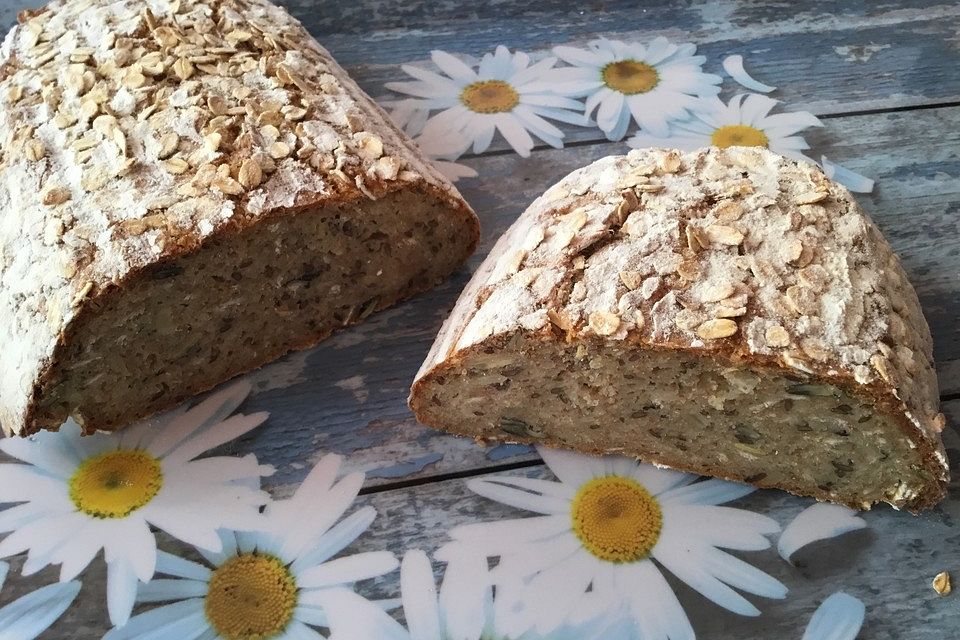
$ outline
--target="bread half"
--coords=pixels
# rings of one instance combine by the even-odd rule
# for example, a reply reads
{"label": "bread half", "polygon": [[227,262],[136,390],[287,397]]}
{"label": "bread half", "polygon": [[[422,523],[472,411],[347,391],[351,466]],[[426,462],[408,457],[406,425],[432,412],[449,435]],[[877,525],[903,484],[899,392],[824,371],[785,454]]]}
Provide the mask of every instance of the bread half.
{"label": "bread half", "polygon": [[709,149],[684,154],[670,150],[642,150],[598,161],[567,176],[534,202],[498,242],[447,319],[413,386],[409,403],[422,423],[485,441],[537,443],[599,454],[623,454],[686,471],[753,483],[864,509],[879,501],[918,512],[943,498],[949,470],[940,436],[946,420],[939,410],[930,334],[915,293],[891,248],[846,189],[828,180],[818,168],[756,148]]}
{"label": "bread half", "polygon": [[477,244],[478,219],[453,186],[431,167],[414,146],[288,13],[264,0],[187,0],[171,3],[59,1],[23,15],[0,49],[0,209],[0,421],[5,432],[26,435],[41,429],[55,429],[70,415],[89,431],[121,427],[295,349],[310,346],[334,331],[437,283],[464,262]]}

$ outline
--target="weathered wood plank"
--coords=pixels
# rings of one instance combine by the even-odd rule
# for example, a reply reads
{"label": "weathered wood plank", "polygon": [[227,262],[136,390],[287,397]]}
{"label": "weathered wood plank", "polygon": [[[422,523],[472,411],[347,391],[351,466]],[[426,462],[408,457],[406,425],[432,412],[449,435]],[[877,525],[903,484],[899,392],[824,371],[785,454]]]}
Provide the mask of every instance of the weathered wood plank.
{"label": "weathered wood plank", "polygon": [[[797,551],[791,564],[780,559],[774,547],[762,552],[734,553],[784,583],[791,590],[785,600],[777,601],[751,597],[763,613],[759,618],[741,618],[711,603],[672,577],[670,581],[700,638],[743,639],[796,638],[820,602],[834,591],[843,590],[863,600],[867,606],[867,619],[861,637],[876,640],[940,640],[951,637],[960,617],[953,598],[940,598],[929,588],[931,578],[942,570],[958,571],[956,548],[960,538],[960,434],[951,428],[945,434],[954,475],[949,500],[919,518],[881,506],[863,515],[870,527]],[[370,530],[344,552],[388,550],[400,556],[407,549],[420,548],[430,553],[448,540],[447,532],[456,525],[532,515],[476,496],[467,489],[465,479],[455,479],[360,496],[356,506],[373,505],[379,514]],[[76,603],[42,639],[87,640],[105,632],[105,569],[98,558],[84,575],[84,588]],[[769,515],[784,526],[813,501],[777,491],[759,491],[731,505]],[[56,570],[48,569],[26,580],[12,574],[2,602],[56,580]],[[360,584],[360,591],[371,597],[395,597],[399,591],[397,572],[376,581]],[[498,474],[553,479],[549,471],[540,466]],[[180,555],[188,551],[163,534],[159,536],[161,548]],[[960,424],[960,400],[944,405],[954,425]]]}
{"label": "weathered wood plank", "polygon": [[[349,454],[348,465],[370,472],[369,486],[529,459],[528,449],[520,448],[485,450],[469,441],[441,435],[415,423],[405,404],[408,386],[443,319],[467,280],[468,270],[462,270],[442,286],[348,330],[312,350],[293,355],[252,375],[260,389],[249,402],[252,408],[272,411],[271,423],[249,436],[249,447],[278,468],[278,483],[295,482],[319,452],[332,451]],[[960,108],[949,108],[832,119],[823,135],[823,145],[834,159],[878,178],[876,193],[860,198],[902,256],[908,273],[916,284],[933,330],[945,393],[954,393],[960,385],[959,369],[950,363],[960,360],[960,330],[955,322],[960,313],[960,221],[956,204],[960,199],[960,161],[955,154],[960,138]],[[536,152],[528,161],[509,154],[468,160],[483,178],[463,183],[463,192],[476,208],[483,222],[483,244],[469,264],[473,269],[495,240],[531,200],[567,172],[606,154],[624,152],[624,145],[602,144]]]}

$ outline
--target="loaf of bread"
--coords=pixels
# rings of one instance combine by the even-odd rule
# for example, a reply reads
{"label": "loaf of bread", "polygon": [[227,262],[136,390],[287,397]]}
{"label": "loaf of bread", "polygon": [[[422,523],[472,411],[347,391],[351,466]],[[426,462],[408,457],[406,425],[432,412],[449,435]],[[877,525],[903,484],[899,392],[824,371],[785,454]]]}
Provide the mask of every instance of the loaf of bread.
{"label": "loaf of bread", "polygon": [[409,404],[423,423],[486,441],[538,443],[593,453],[624,454],[682,470],[752,483],[865,509],[879,501],[916,511],[932,506],[943,497],[948,476],[930,334],[916,296],[890,246],[844,188],[828,180],[818,168],[756,148],[708,149],[685,154],[670,150],[642,150],[600,160],[567,176],[533,203],[499,241],[461,297],[417,377]]}
{"label": "loaf of bread", "polygon": [[476,217],[455,189],[435,171],[321,46],[285,11],[264,0],[176,0],[146,3],[135,0],[59,0],[38,11],[24,13],[0,49],[0,417],[4,431],[23,434],[58,426],[71,415],[88,430],[111,429],[160,410],[294,349],[312,345],[335,330],[429,287],[456,269],[474,249],[479,233]]}

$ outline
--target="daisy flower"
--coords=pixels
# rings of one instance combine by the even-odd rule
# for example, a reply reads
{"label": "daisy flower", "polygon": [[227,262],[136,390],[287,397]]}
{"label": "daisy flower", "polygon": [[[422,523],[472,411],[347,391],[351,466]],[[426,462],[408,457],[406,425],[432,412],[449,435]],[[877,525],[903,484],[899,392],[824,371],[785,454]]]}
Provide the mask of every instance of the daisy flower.
{"label": "daisy flower", "polygon": [[30,439],[10,438],[0,441],[0,450],[24,462],[0,464],[0,503],[20,503],[0,512],[0,532],[11,532],[0,544],[0,558],[29,551],[22,573],[28,576],[51,564],[61,564],[60,580],[65,583],[78,575],[102,549],[107,566],[107,602],[111,623],[121,626],[130,616],[138,582],[152,579],[158,551],[152,525],[188,543],[212,551],[220,551],[219,527],[246,528],[254,525],[260,508],[270,497],[258,490],[260,477],[272,473],[272,468],[259,465],[255,457],[197,457],[248,432],[266,419],[267,413],[229,416],[249,393],[249,385],[238,384],[214,395],[187,411],[185,407],[158,418],[142,422],[117,433],[81,437],[77,424],[67,424],[57,433],[43,432]]}
{"label": "daisy flower", "polygon": [[[0,638],[7,640],[31,640],[35,638],[57,620],[76,598],[81,585],[78,580],[46,586],[28,594],[0,608]],[[8,563],[0,562],[0,590],[2,590],[9,567]]]}
{"label": "daisy flower", "polygon": [[640,132],[628,140],[629,145],[636,148],[651,147],[665,147],[690,150],[706,146],[714,146],[724,148],[734,146],[760,146],[785,156],[813,163],[802,151],[809,148],[804,138],[795,134],[806,128],[823,124],[810,112],[796,112],[769,114],[778,101],[765,96],[754,94],[741,94],[734,97],[726,104],[716,98],[703,100],[692,113],[690,119],[672,123],[669,136],[658,136]]}
{"label": "daisy flower", "polygon": [[[327,602],[331,633],[330,640],[477,640],[486,639],[509,640],[548,640],[524,624],[522,612],[512,610],[519,602],[508,595],[503,587],[498,587],[495,595],[488,578],[488,566],[485,558],[459,550],[450,558],[438,594],[430,561],[422,550],[411,550],[406,553],[401,564],[402,603],[407,626],[403,627],[378,607],[349,591],[340,591]],[[576,626],[562,627],[549,635],[549,640],[600,640],[607,638],[630,640],[635,637],[625,632],[623,618],[598,619]]]}
{"label": "daisy flower", "polygon": [[587,120],[580,113],[583,105],[574,99],[553,94],[549,78],[558,71],[553,68],[557,58],[546,58],[531,65],[529,56],[522,52],[511,53],[505,46],[498,46],[494,53],[484,55],[476,68],[443,51],[432,51],[431,58],[443,75],[415,66],[403,64],[402,69],[416,80],[387,83],[386,88],[412,96],[418,99],[403,105],[400,117],[407,128],[416,121],[418,110],[442,110],[429,119],[422,128],[421,137],[429,140],[448,138],[464,142],[464,148],[472,145],[474,154],[487,150],[497,130],[519,155],[528,157],[534,145],[531,134],[557,149],[562,147],[563,132],[545,118],[586,126]]}
{"label": "daisy flower", "polygon": [[705,57],[694,55],[697,46],[688,43],[677,45],[659,36],[647,46],[602,38],[589,42],[587,50],[563,45],[555,47],[552,53],[573,67],[559,69],[554,78],[554,89],[558,94],[575,97],[586,97],[585,114],[589,117],[596,109],[598,125],[611,141],[623,139],[632,118],[651,135],[667,136],[669,121],[687,116],[687,112],[695,105],[698,97],[712,97],[719,93],[720,76],[701,72]]}
{"label": "daisy flower", "polygon": [[735,508],[716,506],[752,493],[753,487],[712,479],[698,482],[695,475],[661,469],[622,457],[598,458],[538,447],[538,451],[560,482],[518,477],[499,477],[473,480],[467,484],[475,493],[508,505],[542,514],[538,517],[461,526],[450,531],[454,542],[486,557],[501,558],[492,575],[496,584],[518,580],[524,582],[524,601],[539,633],[547,633],[559,624],[578,624],[601,609],[607,611],[628,610],[642,638],[694,638],[694,634],[685,612],[661,572],[661,566],[713,602],[740,615],[757,616],[760,611],[733,588],[768,598],[784,598],[788,590],[776,579],[720,549],[759,550],[771,546],[766,536],[779,530],[777,523],[768,517]]}
{"label": "daisy flower", "polygon": [[126,626],[110,631],[103,640],[141,640],[160,638],[202,638],[206,640],[306,640],[324,638],[311,626],[328,626],[326,601],[351,588],[354,582],[382,575],[396,569],[397,561],[390,552],[368,552],[332,559],[370,526],[376,514],[372,507],[365,507],[342,519],[363,485],[364,475],[356,472],[335,482],[341,461],[338,455],[327,455],[316,465],[291,498],[267,505],[259,528],[252,532],[220,531],[221,548],[217,553],[198,547],[207,565],[162,552],[158,554],[157,571],[172,578],[156,579],[141,587],[137,600],[142,603],[165,602],[170,603],[133,617]]}

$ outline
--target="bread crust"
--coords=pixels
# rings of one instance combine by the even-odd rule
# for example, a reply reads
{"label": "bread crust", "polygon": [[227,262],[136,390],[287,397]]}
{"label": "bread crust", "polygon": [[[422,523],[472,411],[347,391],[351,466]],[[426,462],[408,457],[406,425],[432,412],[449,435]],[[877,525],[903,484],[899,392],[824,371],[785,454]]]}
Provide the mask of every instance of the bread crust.
{"label": "bread crust", "polygon": [[[412,191],[441,204],[463,230],[462,264],[479,241],[479,220],[458,192],[292,16],[265,0],[183,0],[156,14],[134,0],[115,0],[91,5],[81,0],[58,0],[37,11],[22,14],[0,50],[0,134],[6,141],[0,156],[0,205],[7,213],[0,221],[0,338],[5,346],[0,379],[0,423],[6,432],[24,435],[59,424],[37,423],[36,407],[77,327],[108,301],[158,268],[244,230],[309,209],[378,199],[398,191]],[[144,416],[134,406],[122,421],[90,427],[111,428]],[[433,285],[425,283],[380,304],[379,309]],[[330,332],[303,337],[301,348],[314,344]],[[275,353],[248,367],[256,367],[283,353]]]}
{"label": "bread crust", "polygon": [[[915,293],[891,248],[846,189],[826,179],[819,169],[756,148],[707,149],[685,154],[668,149],[651,149],[605,158],[568,175],[533,203],[502,237],[471,280],[439,334],[411,389],[410,406],[420,421],[440,427],[426,390],[435,378],[452,372],[469,354],[498,349],[515,335],[576,343],[580,341],[619,342],[637,349],[682,351],[718,359],[726,364],[787,372],[839,387],[890,414],[919,451],[934,482],[922,488],[911,487],[893,503],[915,512],[935,505],[944,495],[949,473],[940,433],[946,423],[939,402],[929,330]],[[722,468],[691,468],[688,461],[653,458],[649,462],[741,481]],[[780,488],[835,501],[827,492],[797,487]],[[811,301],[802,288],[818,287]],[[564,446],[563,442],[539,440],[546,445]]]}

